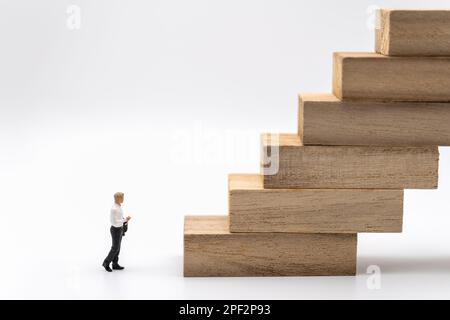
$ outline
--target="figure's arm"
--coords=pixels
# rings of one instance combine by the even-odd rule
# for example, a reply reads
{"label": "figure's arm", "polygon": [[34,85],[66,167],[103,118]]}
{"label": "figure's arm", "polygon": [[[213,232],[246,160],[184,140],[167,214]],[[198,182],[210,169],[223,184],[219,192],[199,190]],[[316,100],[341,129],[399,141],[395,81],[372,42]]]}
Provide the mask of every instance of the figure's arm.
{"label": "figure's arm", "polygon": [[125,219],[122,215],[121,218],[123,221],[121,222],[126,223],[132,218],[129,216],[125,217]]}

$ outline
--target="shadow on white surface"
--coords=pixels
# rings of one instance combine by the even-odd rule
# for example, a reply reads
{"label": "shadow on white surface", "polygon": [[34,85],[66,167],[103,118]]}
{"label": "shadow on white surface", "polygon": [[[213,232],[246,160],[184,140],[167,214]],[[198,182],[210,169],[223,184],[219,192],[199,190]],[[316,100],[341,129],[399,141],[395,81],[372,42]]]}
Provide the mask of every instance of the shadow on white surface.
{"label": "shadow on white surface", "polygon": [[418,273],[423,274],[446,273],[450,273],[450,256],[433,256],[429,257],[423,256],[411,256],[397,257],[383,256],[363,256],[358,258],[358,274],[366,273],[367,268],[371,265],[376,265],[380,267],[383,274],[403,274]]}

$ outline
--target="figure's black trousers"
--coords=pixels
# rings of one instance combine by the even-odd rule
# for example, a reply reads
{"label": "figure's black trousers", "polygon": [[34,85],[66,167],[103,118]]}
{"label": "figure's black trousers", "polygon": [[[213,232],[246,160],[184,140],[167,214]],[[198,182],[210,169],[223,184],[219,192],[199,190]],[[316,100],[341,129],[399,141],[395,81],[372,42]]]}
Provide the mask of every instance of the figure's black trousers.
{"label": "figure's black trousers", "polygon": [[121,244],[123,232],[123,227],[117,227],[111,226],[110,231],[112,239],[112,246],[108,255],[105,259],[105,263],[110,264],[112,261],[114,265],[118,263]]}

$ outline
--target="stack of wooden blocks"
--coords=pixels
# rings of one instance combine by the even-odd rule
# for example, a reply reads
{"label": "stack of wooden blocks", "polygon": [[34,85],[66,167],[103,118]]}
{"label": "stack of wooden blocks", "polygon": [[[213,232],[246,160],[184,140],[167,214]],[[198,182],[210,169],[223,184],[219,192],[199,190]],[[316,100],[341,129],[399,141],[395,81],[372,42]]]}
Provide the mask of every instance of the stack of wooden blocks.
{"label": "stack of wooden blocks", "polygon": [[300,94],[299,100],[298,134],[262,135],[262,175],[229,175],[229,216],[189,216],[185,218],[184,241],[184,276],[262,276],[355,275],[357,262],[357,233],[376,232],[402,232],[404,189],[436,189],[438,184],[439,145],[450,146],[450,11],[380,10],[379,24],[376,29],[376,53],[334,53],[333,94]]}

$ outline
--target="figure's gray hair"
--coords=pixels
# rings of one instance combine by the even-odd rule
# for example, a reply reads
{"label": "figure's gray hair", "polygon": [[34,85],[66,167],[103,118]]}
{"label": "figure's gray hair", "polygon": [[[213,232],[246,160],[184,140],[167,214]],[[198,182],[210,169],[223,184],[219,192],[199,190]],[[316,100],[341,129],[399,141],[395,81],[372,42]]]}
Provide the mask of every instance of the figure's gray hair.
{"label": "figure's gray hair", "polygon": [[124,193],[122,192],[117,192],[114,194],[114,198],[115,200],[119,198],[123,198],[124,197]]}

